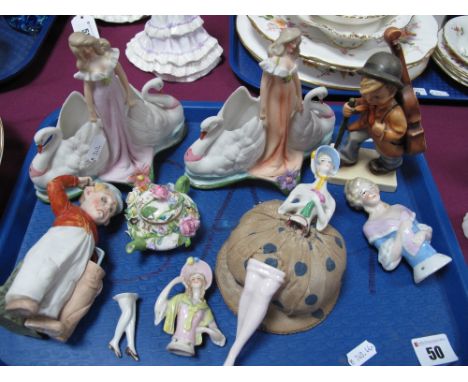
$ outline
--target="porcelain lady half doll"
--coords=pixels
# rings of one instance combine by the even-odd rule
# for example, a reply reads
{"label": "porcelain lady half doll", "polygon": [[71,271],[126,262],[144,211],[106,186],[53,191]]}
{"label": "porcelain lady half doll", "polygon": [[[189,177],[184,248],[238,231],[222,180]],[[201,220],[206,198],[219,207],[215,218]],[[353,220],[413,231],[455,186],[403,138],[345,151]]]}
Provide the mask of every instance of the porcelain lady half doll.
{"label": "porcelain lady half doll", "polygon": [[136,102],[125,73],[119,62],[119,50],[111,47],[108,41],[104,39],[98,39],[80,32],[74,32],[69,37],[69,47],[77,59],[77,67],[80,71],[73,77],[84,81],[84,94],[88,109],[90,121],[95,123],[100,117],[110,149],[110,158],[106,169],[100,174],[100,178],[107,181],[120,182],[126,183],[131,175],[135,174],[140,169],[151,166],[153,158],[153,147],[137,145],[129,130],[128,116],[128,109],[134,106]]}
{"label": "porcelain lady half doll", "polygon": [[[320,233],[312,224],[309,235],[305,235],[288,223],[288,217],[277,212],[281,204],[278,199],[261,203],[246,213],[223,246],[218,254],[215,272],[218,286],[226,304],[238,316],[237,321],[236,337],[225,361],[225,365],[233,365],[245,345],[258,327],[265,331],[280,334],[295,333],[309,329],[319,324],[331,313],[339,295],[346,266],[346,244],[340,233],[329,224]],[[255,348],[255,343],[251,343],[249,351]]]}
{"label": "porcelain lady half doll", "polygon": [[323,231],[332,217],[336,207],[336,202],[327,189],[327,178],[336,174],[339,169],[340,161],[339,153],[335,149],[330,146],[320,146],[317,151],[312,153],[311,164],[311,169],[317,179],[311,184],[300,184],[294,188],[288,197],[278,209],[278,213],[283,214],[292,214],[289,218],[290,223],[299,225],[303,230],[304,234],[308,234],[313,219],[317,218],[315,225],[318,232]]}
{"label": "porcelain lady half doll", "polygon": [[[167,348],[171,352],[183,356],[191,356],[195,355],[195,346],[202,344],[202,334],[207,333],[215,344],[219,346],[224,346],[225,342],[225,337],[218,328],[211,310],[206,302],[204,298],[205,291],[211,286],[212,280],[212,273],[211,269],[207,263],[197,258],[189,257],[179,276],[173,279],[163,290],[156,301],[154,309],[155,315],[155,325],[158,325],[165,317],[164,331],[173,336]],[[182,283],[185,287],[185,293],[180,293],[168,300],[168,296],[172,288],[178,283]]]}
{"label": "porcelain lady half doll", "polygon": [[288,135],[292,120],[296,112],[303,112],[301,84],[297,72],[296,60],[299,54],[299,47],[301,40],[301,31],[296,28],[287,28],[282,30],[279,37],[268,49],[269,58],[259,63],[263,71],[260,90],[260,117],[266,130],[266,144],[264,152],[256,166],[249,170],[251,174],[263,177],[277,177],[284,174],[288,171],[293,172],[299,170],[302,163],[303,153],[288,147]]}
{"label": "porcelain lady half doll", "polygon": [[390,205],[381,201],[379,189],[377,185],[365,178],[356,178],[347,182],[345,186],[346,199],[354,209],[363,209],[368,213],[369,217],[363,228],[364,233],[368,241],[378,249],[378,259],[385,270],[390,271],[396,269],[403,257],[413,269],[414,280],[417,284],[452,261],[450,257],[436,252],[430,243],[432,236],[432,228],[417,221],[415,213],[404,206],[398,204]]}

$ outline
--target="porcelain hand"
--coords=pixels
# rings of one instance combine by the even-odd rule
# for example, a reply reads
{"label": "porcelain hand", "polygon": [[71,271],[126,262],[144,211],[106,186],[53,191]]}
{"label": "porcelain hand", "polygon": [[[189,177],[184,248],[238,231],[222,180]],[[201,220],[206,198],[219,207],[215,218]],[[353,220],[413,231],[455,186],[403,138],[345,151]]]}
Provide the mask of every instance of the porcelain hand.
{"label": "porcelain hand", "polygon": [[87,186],[93,186],[94,184],[93,180],[91,177],[87,176],[85,177],[79,177],[78,180],[78,186],[79,188],[83,188]]}
{"label": "porcelain hand", "polygon": [[205,333],[209,335],[212,342],[218,346],[222,347],[225,345],[226,339],[222,332],[217,328],[199,327],[197,327],[196,330],[197,334],[203,334]]}
{"label": "porcelain hand", "polygon": [[158,297],[155,303],[154,308],[155,319],[154,323],[156,327],[159,324],[164,318],[166,314],[168,298],[169,293],[173,286],[179,283],[183,283],[183,278],[179,276],[171,281],[163,290]]}

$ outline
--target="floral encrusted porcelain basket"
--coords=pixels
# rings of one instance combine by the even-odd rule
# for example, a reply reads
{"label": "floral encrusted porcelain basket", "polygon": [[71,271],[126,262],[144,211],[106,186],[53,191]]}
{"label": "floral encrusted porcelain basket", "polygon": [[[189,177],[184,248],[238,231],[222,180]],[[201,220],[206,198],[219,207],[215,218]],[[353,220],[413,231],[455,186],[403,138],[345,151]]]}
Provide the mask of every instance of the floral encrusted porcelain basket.
{"label": "floral encrusted porcelain basket", "polygon": [[183,175],[175,184],[159,185],[151,183],[148,177],[141,175],[138,179],[132,191],[126,196],[127,208],[125,214],[127,221],[128,233],[132,240],[126,247],[127,254],[137,250],[142,251],[147,249],[158,251],[169,250],[184,245],[188,247],[191,243],[191,239],[196,233],[200,225],[200,217],[197,206],[187,194],[189,187],[189,179]]}

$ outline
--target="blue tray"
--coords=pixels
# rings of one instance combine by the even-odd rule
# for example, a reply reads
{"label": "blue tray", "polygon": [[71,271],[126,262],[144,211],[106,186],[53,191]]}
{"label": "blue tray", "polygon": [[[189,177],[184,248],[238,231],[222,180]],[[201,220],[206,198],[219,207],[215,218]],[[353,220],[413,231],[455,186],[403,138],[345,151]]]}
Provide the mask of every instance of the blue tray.
{"label": "blue tray", "polygon": [[[449,102],[460,101],[468,101],[468,88],[459,84],[447,75],[431,60],[428,66],[421,76],[417,77],[412,83],[414,88],[420,88],[425,90],[428,95],[418,95],[419,100],[438,101],[436,102],[445,101]],[[235,24],[235,16],[231,16],[229,30],[230,35],[229,56],[229,62],[232,69],[239,78],[246,83],[254,87],[259,89],[262,72],[257,62],[243,46],[237,34]],[[328,89],[329,96],[334,96],[348,99],[347,98],[360,96],[357,91],[353,91],[334,89]],[[449,96],[435,96],[430,94],[429,90],[436,90],[446,92]],[[303,94],[312,89],[307,85],[303,85]]]}
{"label": "blue tray", "polygon": [[[337,211],[331,222],[345,237],[348,253],[348,264],[340,297],[329,317],[314,329],[293,335],[273,335],[258,331],[244,349],[237,362],[242,365],[345,365],[347,352],[366,339],[376,345],[378,354],[369,361],[368,365],[418,365],[417,359],[410,343],[411,338],[446,333],[459,358],[458,365],[468,365],[468,272],[436,187],[423,156],[408,158],[398,175],[399,187],[396,193],[384,193],[383,198],[390,203],[403,203],[415,210],[421,221],[434,226],[433,245],[441,252],[451,255],[454,261],[440,272],[417,285],[413,282],[411,269],[403,263],[392,273],[384,272],[377,261],[377,251],[369,247],[360,229],[366,218],[364,214],[352,210],[345,201],[342,186],[330,185],[330,190],[337,202]],[[153,327],[153,304],[166,283],[176,276],[188,256],[197,256],[207,261],[214,267],[217,253],[243,214],[259,202],[285,198],[276,188],[262,182],[247,181],[217,190],[191,190],[190,194],[199,207],[202,219],[202,228],[190,247],[159,254],[142,253],[126,254],[125,245],[128,241],[122,216],[100,231],[100,244],[107,253],[104,263],[105,272],[104,290],[67,344],[19,336],[0,328],[0,362],[15,365],[222,365],[235,336],[237,318],[226,306],[216,285],[208,293],[208,301],[227,340],[226,348],[218,348],[209,341],[199,348],[195,358],[178,357],[164,350],[170,339],[159,327]],[[36,200],[33,187],[28,178],[28,166],[36,152],[31,147],[1,226],[0,237],[0,283],[5,280],[16,262],[23,257],[32,244],[47,230],[53,219],[50,207]],[[200,121],[217,113],[222,104],[212,103],[183,102],[189,127],[188,137],[178,146],[159,155],[155,169],[159,183],[173,182],[184,172],[183,153],[198,136]],[[110,298],[120,292],[137,292],[141,297],[138,307],[136,346],[141,358],[139,364],[127,357],[118,360],[106,345],[112,337],[120,313],[117,303]],[[42,123],[41,127],[55,125],[58,115],[57,110]],[[303,171],[304,180],[310,182],[312,175],[305,164]],[[125,338],[120,346],[125,349]],[[339,121],[340,111],[335,109]]]}
{"label": "blue tray", "polygon": [[49,16],[43,25],[39,33],[32,35],[27,34],[11,28],[3,17],[0,17],[0,83],[6,81],[26,68],[36,55],[50,30],[57,16]]}

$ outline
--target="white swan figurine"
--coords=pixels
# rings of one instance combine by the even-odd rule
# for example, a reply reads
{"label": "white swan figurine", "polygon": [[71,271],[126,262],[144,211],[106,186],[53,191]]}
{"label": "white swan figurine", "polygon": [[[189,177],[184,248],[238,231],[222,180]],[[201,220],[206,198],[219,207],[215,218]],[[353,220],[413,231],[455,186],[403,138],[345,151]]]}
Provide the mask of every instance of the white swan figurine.
{"label": "white swan figurine", "polygon": [[[82,94],[73,91],[66,100],[59,115],[57,127],[48,127],[40,129],[34,136],[34,142],[38,148],[38,152],[31,163],[29,170],[30,177],[36,188],[40,191],[45,191],[48,182],[59,175],[96,176],[103,170],[107,163],[109,156],[109,152],[104,134],[100,123],[92,123],[88,121],[88,114],[86,104]],[[98,150],[93,152],[93,148]]]}
{"label": "white swan figurine", "polygon": [[[89,122],[89,116],[87,107],[84,97],[78,92],[74,91],[67,98],[60,112],[57,127],[49,127],[39,130],[34,137],[34,141],[38,148],[38,153],[34,158],[29,168],[30,177],[36,188],[38,197],[42,200],[47,201],[46,188],[48,182],[57,176],[66,174],[70,175],[98,177],[107,167],[109,159],[109,151],[108,142],[100,120],[96,123]],[[141,93],[132,87],[136,103],[128,112],[130,132],[137,145],[153,147],[155,154],[179,142],[185,134],[185,119],[182,105],[174,97],[167,95],[150,93],[151,89],[161,90],[164,82],[158,77],[147,82],[144,86]]]}
{"label": "white swan figurine", "polygon": [[159,93],[165,84],[161,78],[157,77],[144,84],[141,93],[132,88],[136,104],[129,111],[128,115],[130,127],[130,131],[134,139],[135,143],[145,146],[153,146],[156,153],[176,143],[182,139],[184,132],[185,120],[183,108],[179,101],[171,95],[150,93],[153,88]]}
{"label": "white swan figurine", "polygon": [[[217,115],[205,119],[200,126],[200,138],[192,144],[186,152],[184,157],[186,173],[190,179],[192,186],[203,188],[214,188],[243,179],[253,177],[248,172],[257,162],[261,157],[265,148],[266,134],[263,124],[259,117],[259,106],[260,100],[251,96],[245,87],[239,87],[227,100]],[[295,115],[290,128],[288,146],[295,150],[307,153],[322,145],[330,142],[335,122],[335,115],[332,108],[322,102],[328,93],[326,87],[319,87],[308,92],[305,97],[303,112]],[[316,96],[320,101],[313,101]]]}
{"label": "white swan figurine", "polygon": [[262,154],[265,146],[265,132],[261,121],[258,116],[259,100],[251,96],[245,87],[239,87],[227,100],[217,115],[206,119],[201,123],[201,131],[200,138],[192,144],[185,154],[184,158],[187,174],[192,178],[200,175],[212,178],[229,176],[245,172],[255,164]]}
{"label": "white swan figurine", "polygon": [[[310,152],[321,145],[328,144],[331,140],[335,122],[335,114],[328,104],[323,103],[323,99],[327,97],[329,91],[324,87],[317,87],[308,92],[304,97],[302,113],[296,113],[293,119],[288,142],[288,146],[299,151]],[[313,100],[317,97],[318,101]]]}

